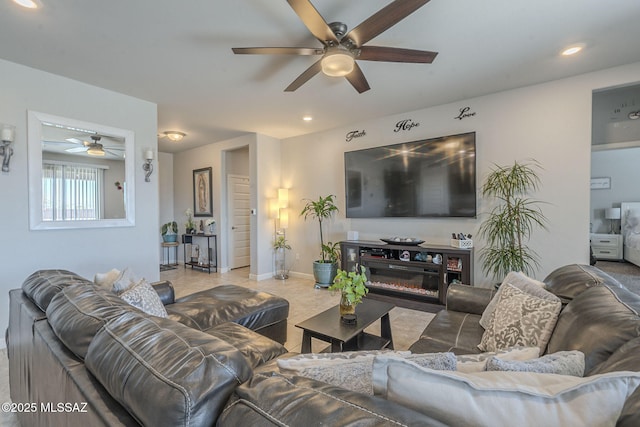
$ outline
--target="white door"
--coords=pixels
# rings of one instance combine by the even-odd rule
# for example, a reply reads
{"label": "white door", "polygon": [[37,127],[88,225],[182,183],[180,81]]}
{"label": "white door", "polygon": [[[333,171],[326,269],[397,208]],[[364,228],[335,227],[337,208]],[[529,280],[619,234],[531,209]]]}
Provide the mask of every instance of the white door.
{"label": "white door", "polygon": [[249,178],[245,176],[233,175],[228,175],[227,185],[228,189],[228,217],[230,218],[228,231],[230,255],[229,258],[229,268],[231,269],[250,266],[250,191]]}

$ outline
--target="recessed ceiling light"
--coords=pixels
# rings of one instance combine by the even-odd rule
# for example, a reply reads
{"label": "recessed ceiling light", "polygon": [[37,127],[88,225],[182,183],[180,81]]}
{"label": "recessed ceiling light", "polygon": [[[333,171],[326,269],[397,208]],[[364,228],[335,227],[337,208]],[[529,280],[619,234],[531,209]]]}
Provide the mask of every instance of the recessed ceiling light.
{"label": "recessed ceiling light", "polygon": [[563,51],[562,49],[561,55],[564,56],[571,56],[576,54],[583,50],[585,46],[584,44],[578,44],[567,47]]}
{"label": "recessed ceiling light", "polygon": [[309,116],[305,116],[301,119],[304,121],[309,122],[313,120],[313,117]]}
{"label": "recessed ceiling light", "polygon": [[36,9],[40,6],[33,0],[13,0],[14,2],[15,3],[23,7],[31,9]]}

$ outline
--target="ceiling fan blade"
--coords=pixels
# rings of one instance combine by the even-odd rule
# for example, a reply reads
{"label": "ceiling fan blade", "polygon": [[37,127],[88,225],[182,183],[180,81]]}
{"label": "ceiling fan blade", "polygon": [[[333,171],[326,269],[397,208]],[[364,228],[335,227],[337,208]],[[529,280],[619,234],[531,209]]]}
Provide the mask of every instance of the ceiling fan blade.
{"label": "ceiling fan blade", "polygon": [[287,1],[309,30],[321,43],[326,44],[327,41],[338,43],[338,39],[324,19],[310,2],[309,0],[287,0]]}
{"label": "ceiling fan blade", "polygon": [[320,72],[322,68],[321,65],[321,60],[318,60],[310,67],[306,70],[288,86],[285,90],[285,92],[292,92],[296,90],[314,76]]}
{"label": "ceiling fan blade", "polygon": [[85,152],[87,151],[88,147],[77,147],[73,148],[67,149],[65,151],[70,153],[74,153]]}
{"label": "ceiling fan blade", "polygon": [[370,87],[360,67],[355,62],[354,67],[352,72],[345,76],[346,78],[358,92],[358,93],[362,93],[369,90]]}
{"label": "ceiling fan blade", "polygon": [[368,18],[359,25],[350,31],[343,39],[351,39],[358,48],[397,23],[430,1],[428,0],[396,0],[391,3]]}
{"label": "ceiling fan blade", "polygon": [[435,58],[439,52],[425,51],[390,47],[364,46],[360,50],[360,55],[356,58],[360,60],[394,62],[413,63],[432,63]]}
{"label": "ceiling fan blade", "polygon": [[232,48],[232,51],[236,54],[272,54],[295,55],[320,55],[324,53],[324,49],[313,48],[291,47],[248,47],[246,48]]}

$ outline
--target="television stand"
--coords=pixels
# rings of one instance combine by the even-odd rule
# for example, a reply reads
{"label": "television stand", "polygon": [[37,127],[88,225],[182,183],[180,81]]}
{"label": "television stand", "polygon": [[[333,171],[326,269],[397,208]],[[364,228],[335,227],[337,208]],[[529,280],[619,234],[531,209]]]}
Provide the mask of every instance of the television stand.
{"label": "television stand", "polygon": [[341,241],[342,268],[347,271],[354,271],[357,265],[365,266],[368,280],[367,286],[373,298],[386,300],[408,308],[433,311],[445,304],[448,285],[454,283],[473,285],[473,249],[463,249],[440,245],[431,245],[424,243],[420,245],[387,244],[374,241]]}

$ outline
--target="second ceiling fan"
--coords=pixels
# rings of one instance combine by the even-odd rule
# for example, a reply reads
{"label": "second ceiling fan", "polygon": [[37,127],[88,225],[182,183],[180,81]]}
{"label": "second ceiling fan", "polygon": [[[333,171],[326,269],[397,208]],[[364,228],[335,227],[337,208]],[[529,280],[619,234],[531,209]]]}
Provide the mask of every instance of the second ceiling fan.
{"label": "second ceiling fan", "polygon": [[344,76],[360,94],[371,88],[356,60],[413,63],[432,63],[438,53],[429,51],[377,46],[363,46],[369,41],[394,25],[427,3],[430,0],[396,0],[374,14],[348,33],[346,24],[339,22],[327,23],[309,0],[287,0],[311,33],[323,44],[323,48],[285,47],[253,47],[232,49],[235,54],[277,54],[300,55],[322,55],[321,59],[315,62],[288,86],[285,91],[294,91],[321,71],[328,76]]}

